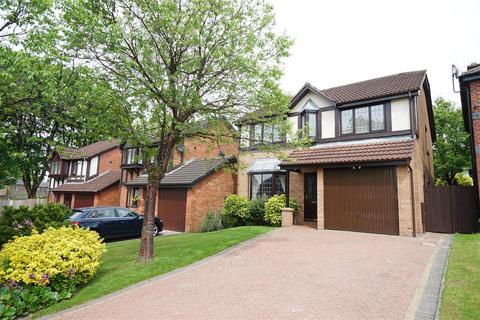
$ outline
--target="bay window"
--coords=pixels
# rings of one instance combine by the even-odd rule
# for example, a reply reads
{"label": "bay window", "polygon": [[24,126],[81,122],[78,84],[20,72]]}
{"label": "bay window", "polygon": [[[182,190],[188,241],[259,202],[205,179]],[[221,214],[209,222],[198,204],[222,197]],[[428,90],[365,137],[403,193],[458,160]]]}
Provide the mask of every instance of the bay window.
{"label": "bay window", "polygon": [[279,195],[285,193],[286,181],[286,173],[256,173],[254,174],[250,174],[250,199],[263,198],[267,198],[272,196],[276,194]]}
{"label": "bay window", "polygon": [[341,133],[342,135],[355,134],[360,134],[376,132],[385,130],[385,109],[383,104],[379,105],[367,106],[344,110],[340,111]]}

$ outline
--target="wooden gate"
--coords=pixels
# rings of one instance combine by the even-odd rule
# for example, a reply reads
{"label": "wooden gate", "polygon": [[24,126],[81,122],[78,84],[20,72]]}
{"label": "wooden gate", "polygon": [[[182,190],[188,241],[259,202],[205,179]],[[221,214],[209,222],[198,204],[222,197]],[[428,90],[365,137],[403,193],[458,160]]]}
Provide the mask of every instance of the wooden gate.
{"label": "wooden gate", "polygon": [[457,186],[425,186],[425,197],[424,201],[425,225],[426,231],[446,233],[453,233],[457,232],[464,233],[472,233],[476,231],[476,227],[478,214],[478,199],[475,191],[475,187]]}

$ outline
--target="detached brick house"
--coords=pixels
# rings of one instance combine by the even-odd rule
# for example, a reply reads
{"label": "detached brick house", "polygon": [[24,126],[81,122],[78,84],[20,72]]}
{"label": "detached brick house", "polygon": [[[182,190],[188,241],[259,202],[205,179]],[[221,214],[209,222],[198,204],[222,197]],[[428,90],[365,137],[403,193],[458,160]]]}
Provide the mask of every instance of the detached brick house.
{"label": "detached brick house", "polygon": [[[292,150],[287,148],[290,137],[282,137],[278,129],[263,123],[248,123],[241,126],[242,137],[239,161],[241,169],[238,175],[238,194],[253,198],[285,193],[288,199],[295,199],[302,206],[295,218],[295,224],[308,224],[320,229],[328,229],[410,236],[424,232],[424,219],[422,215],[423,188],[433,182],[432,142],[436,139],[429,84],[425,70],[402,73],[321,90],[308,83],[303,86],[291,100],[288,118],[294,129],[305,129],[313,140],[313,145],[305,149]],[[279,160],[276,154],[259,150],[259,144],[285,144],[284,153],[288,155],[284,161]]]}
{"label": "detached brick house", "polygon": [[121,173],[120,168],[122,155],[118,141],[102,141],[80,148],[66,148],[55,152],[51,160],[51,166],[49,174],[49,202],[61,203],[70,208],[77,208],[93,206],[118,206],[120,197],[120,183]]}
{"label": "detached brick house", "polygon": [[[166,176],[162,179],[156,203],[156,215],[163,220],[165,229],[179,231],[191,232],[200,231],[203,220],[209,211],[222,208],[225,197],[236,192],[236,176],[232,170],[226,168],[235,162],[235,157],[238,153],[238,144],[233,141],[231,144],[216,145],[207,140],[197,139],[189,139],[182,145],[176,147],[170,162],[171,166]],[[145,169],[145,163],[141,148],[124,144],[122,148],[120,206],[124,206],[140,213],[144,213],[146,197],[146,187],[148,179]]]}
{"label": "detached brick house", "polygon": [[459,76],[460,90],[461,99],[465,130],[470,133],[472,164],[472,173],[474,184],[477,188],[477,197],[478,195],[480,186],[478,182],[480,166],[480,63],[473,63],[466,68],[468,69]]}

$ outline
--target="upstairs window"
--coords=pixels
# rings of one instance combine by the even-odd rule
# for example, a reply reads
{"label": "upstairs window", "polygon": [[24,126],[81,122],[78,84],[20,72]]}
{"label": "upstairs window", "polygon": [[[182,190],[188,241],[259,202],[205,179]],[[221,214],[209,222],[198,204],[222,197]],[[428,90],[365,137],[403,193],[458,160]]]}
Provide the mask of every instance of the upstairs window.
{"label": "upstairs window", "polygon": [[[241,147],[245,147],[263,144],[278,143],[284,141],[284,137],[282,134],[281,129],[279,125],[263,124],[253,124],[255,125],[246,126],[241,128],[241,137],[240,139],[241,143]],[[250,130],[247,129],[250,128]]]}
{"label": "upstairs window", "polygon": [[124,164],[141,164],[143,163],[142,150],[138,148],[129,148],[124,151]]}
{"label": "upstairs window", "polygon": [[384,106],[382,103],[381,105],[377,105],[362,107],[351,109],[341,111],[341,135],[356,134],[360,134],[376,132],[385,130],[385,113]]}
{"label": "upstairs window", "polygon": [[301,115],[301,128],[306,128],[308,125],[308,132],[309,136],[313,138],[317,138],[318,137],[317,130],[318,125],[317,121],[318,117],[318,112],[316,111],[304,111]]}
{"label": "upstairs window", "polygon": [[57,175],[61,173],[61,162],[59,161],[54,161],[56,162],[52,162],[51,167],[50,174]]}

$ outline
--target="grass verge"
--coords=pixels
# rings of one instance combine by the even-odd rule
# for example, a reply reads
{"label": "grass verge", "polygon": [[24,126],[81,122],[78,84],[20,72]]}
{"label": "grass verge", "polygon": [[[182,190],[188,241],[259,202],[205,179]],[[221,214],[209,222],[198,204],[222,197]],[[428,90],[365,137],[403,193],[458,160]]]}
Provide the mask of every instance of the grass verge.
{"label": "grass verge", "polygon": [[456,319],[480,319],[480,234],[456,234],[454,237],[448,260],[448,265],[445,277],[445,280],[440,311],[440,318],[445,320]]}
{"label": "grass verge", "polygon": [[102,262],[95,277],[85,287],[78,290],[71,299],[65,300],[39,311],[32,316],[36,318],[69,308],[103,296],[139,282],[171,271],[188,265],[224,250],[232,246],[254,237],[272,230],[272,227],[251,226],[247,227],[232,228],[206,233],[196,233],[182,234],[155,238],[155,260],[147,265],[136,262],[140,241],[137,239],[115,242],[107,244],[107,251],[102,258]]}

